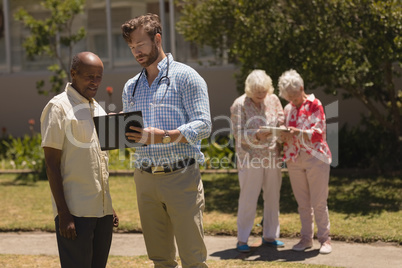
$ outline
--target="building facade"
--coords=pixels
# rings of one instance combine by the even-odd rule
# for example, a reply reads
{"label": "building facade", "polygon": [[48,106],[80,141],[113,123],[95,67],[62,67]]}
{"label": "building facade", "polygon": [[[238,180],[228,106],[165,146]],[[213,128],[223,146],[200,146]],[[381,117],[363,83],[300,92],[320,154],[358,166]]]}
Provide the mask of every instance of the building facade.
{"label": "building facade", "polygon": [[[84,12],[76,17],[72,27],[74,32],[81,27],[85,28],[87,36],[73,47],[73,54],[82,51],[91,51],[100,56],[105,66],[104,77],[96,98],[110,113],[122,110],[121,94],[125,82],[136,74],[141,71],[141,67],[134,59],[127,45],[121,35],[120,25],[126,21],[141,14],[152,13],[159,14],[163,27],[163,44],[165,52],[172,53],[175,59],[191,66],[197,70],[206,81],[208,85],[213,125],[213,131],[216,135],[228,132],[230,128],[229,115],[229,108],[238,95],[235,78],[236,67],[228,62],[222,61],[216,62],[214,52],[207,48],[201,49],[194,44],[187,42],[176,31],[174,26],[180,15],[179,10],[174,7],[174,0],[86,0]],[[29,33],[22,23],[14,19],[15,12],[22,7],[27,10],[35,19],[43,19],[49,16],[49,12],[40,5],[41,0],[0,0],[0,126],[3,135],[21,136],[29,132],[28,121],[32,119],[36,122],[34,129],[40,131],[39,121],[40,115],[44,106],[52,96],[39,95],[36,88],[36,82],[43,79],[47,82],[51,74],[46,68],[52,63],[51,59],[44,57],[37,57],[33,60],[28,59],[22,44]],[[354,124],[360,119],[359,113],[350,113],[350,109],[364,111],[363,106],[358,103],[350,104],[350,101],[338,101],[335,116],[341,124],[348,122]],[[315,90],[314,94],[326,104],[334,103],[339,99],[325,95]],[[107,86],[113,88],[113,94],[109,95],[106,90]],[[62,53],[67,48],[59,47]],[[216,63],[211,66],[210,62]]]}

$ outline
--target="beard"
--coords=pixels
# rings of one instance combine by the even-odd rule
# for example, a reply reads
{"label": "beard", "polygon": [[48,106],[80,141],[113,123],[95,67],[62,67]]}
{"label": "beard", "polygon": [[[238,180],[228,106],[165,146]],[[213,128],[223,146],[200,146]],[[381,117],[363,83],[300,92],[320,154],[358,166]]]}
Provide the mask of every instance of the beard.
{"label": "beard", "polygon": [[141,55],[144,57],[144,56],[148,58],[145,62],[141,63],[140,63],[143,68],[147,68],[148,67],[156,61],[159,56],[159,50],[155,43],[152,43],[152,46],[151,51],[149,54],[145,54]]}

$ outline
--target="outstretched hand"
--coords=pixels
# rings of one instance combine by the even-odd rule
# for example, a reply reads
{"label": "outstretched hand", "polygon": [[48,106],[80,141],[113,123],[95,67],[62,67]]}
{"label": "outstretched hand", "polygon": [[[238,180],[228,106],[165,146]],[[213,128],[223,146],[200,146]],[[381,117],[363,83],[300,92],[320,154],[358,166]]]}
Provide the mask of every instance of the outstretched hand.
{"label": "outstretched hand", "polygon": [[288,130],[290,131],[285,131],[281,132],[280,137],[280,139],[286,142],[287,141],[289,141],[293,139],[293,136],[300,134],[300,130],[294,127],[288,127]]}

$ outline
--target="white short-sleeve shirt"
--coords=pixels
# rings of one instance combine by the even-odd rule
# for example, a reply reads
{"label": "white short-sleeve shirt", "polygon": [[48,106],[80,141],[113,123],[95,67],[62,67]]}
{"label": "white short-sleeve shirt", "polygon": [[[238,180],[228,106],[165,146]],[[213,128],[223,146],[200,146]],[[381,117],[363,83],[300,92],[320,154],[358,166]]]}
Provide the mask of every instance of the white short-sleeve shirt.
{"label": "white short-sleeve shirt", "polygon": [[[68,83],[64,92],[52,98],[42,111],[41,120],[42,147],[51,147],[62,151],[61,162],[61,169],[65,198],[69,209],[72,215],[79,217],[100,217],[113,214],[112,202],[109,190],[108,175],[108,156],[107,152],[101,151],[99,142],[93,120],[93,116],[106,115],[106,113],[100,105],[95,101],[89,101],[81,95]],[[54,216],[57,216],[57,210],[53,195],[52,198]]]}

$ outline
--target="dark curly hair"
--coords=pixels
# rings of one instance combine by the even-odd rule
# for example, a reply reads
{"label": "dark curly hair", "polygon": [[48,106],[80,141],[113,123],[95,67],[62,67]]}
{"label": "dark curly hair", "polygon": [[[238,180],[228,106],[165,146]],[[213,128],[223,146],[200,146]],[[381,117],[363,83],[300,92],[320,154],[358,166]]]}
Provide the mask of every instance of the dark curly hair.
{"label": "dark curly hair", "polygon": [[154,36],[158,33],[162,35],[162,29],[160,21],[159,16],[155,14],[148,13],[148,14],[136,17],[123,23],[121,27],[123,39],[124,38],[128,44],[132,41],[130,36],[132,32],[141,27],[143,27],[146,33],[148,34],[152,41],[154,41]]}

